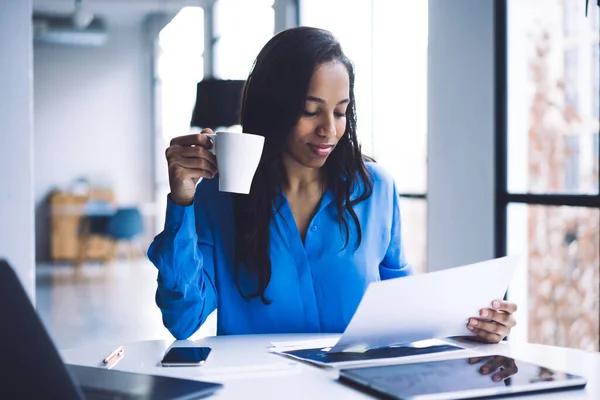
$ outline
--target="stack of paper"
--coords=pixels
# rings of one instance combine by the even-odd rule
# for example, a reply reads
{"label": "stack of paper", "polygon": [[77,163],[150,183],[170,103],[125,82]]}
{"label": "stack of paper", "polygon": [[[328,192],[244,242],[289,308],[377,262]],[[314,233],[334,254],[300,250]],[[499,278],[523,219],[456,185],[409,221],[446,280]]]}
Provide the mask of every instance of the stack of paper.
{"label": "stack of paper", "polygon": [[[520,260],[520,256],[509,256],[488,261],[431,273],[377,282],[370,284],[347,328],[339,340],[332,339],[295,343],[277,343],[272,350],[280,353],[294,349],[314,349],[327,352],[331,354],[341,352],[362,353],[369,350],[409,343],[414,348],[414,342],[430,339],[456,336],[473,335],[466,327],[469,317],[477,317],[482,308],[490,307],[493,300],[502,299],[507,289],[513,274]],[[309,357],[324,360],[324,355],[313,355]]]}

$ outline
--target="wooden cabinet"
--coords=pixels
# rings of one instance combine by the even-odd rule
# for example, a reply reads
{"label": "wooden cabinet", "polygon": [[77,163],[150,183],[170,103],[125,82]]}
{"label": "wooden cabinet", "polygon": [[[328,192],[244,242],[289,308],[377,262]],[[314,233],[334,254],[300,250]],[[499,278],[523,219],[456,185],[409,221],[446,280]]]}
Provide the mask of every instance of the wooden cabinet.
{"label": "wooden cabinet", "polygon": [[91,200],[104,200],[114,204],[114,196],[111,191],[103,190],[92,190],[89,195],[79,195],[66,192],[54,192],[49,196],[50,220],[50,251],[52,261],[58,261],[77,262],[79,257],[89,260],[107,261],[116,258],[116,244],[109,238],[96,235],[90,235],[85,245],[85,250],[81,255],[79,251],[83,248],[82,223],[86,204]]}

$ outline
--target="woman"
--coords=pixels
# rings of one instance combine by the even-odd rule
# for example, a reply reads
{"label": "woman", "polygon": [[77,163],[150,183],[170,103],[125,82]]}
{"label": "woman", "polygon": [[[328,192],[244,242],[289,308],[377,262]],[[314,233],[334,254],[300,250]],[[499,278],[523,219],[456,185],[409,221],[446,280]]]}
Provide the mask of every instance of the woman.
{"label": "woman", "polygon": [[[353,66],[343,53],[339,44],[329,32],[314,28],[300,27],[281,32],[269,41],[258,55],[244,89],[241,116],[243,131],[265,136],[265,147],[249,195],[234,195],[218,191],[216,158],[208,151],[212,143],[202,134],[174,138],[166,152],[169,167],[170,187],[164,231],[156,237],[149,250],[149,257],[159,270],[156,300],[162,312],[164,324],[178,340],[191,336],[214,310],[218,309],[218,334],[343,332],[349,322],[370,282],[410,275],[413,269],[406,261],[402,245],[399,200],[393,180],[380,166],[364,160],[357,140]],[[469,326],[479,339],[490,342],[499,342],[513,327],[515,305],[498,300],[493,309],[482,310],[481,319],[471,318]]]}

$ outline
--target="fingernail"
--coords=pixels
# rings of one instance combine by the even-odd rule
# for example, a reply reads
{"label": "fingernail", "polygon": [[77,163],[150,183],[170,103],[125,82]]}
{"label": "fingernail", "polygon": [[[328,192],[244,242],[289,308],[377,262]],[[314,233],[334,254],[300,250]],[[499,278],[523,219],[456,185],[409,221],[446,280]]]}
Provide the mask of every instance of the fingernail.
{"label": "fingernail", "polygon": [[489,371],[487,367],[482,367],[481,369],[481,373],[483,374],[487,374]]}
{"label": "fingernail", "polygon": [[499,376],[495,376],[494,375],[493,380],[497,382],[500,381],[501,378]]}
{"label": "fingernail", "polygon": [[483,317],[487,317],[489,314],[487,310],[486,309],[482,309],[484,310],[481,310],[480,315]]}
{"label": "fingernail", "polygon": [[494,301],[492,304],[494,308],[499,308],[500,306],[500,302],[498,301]]}
{"label": "fingernail", "polygon": [[471,319],[470,325],[471,324],[473,326],[477,326],[478,322],[476,319]]}

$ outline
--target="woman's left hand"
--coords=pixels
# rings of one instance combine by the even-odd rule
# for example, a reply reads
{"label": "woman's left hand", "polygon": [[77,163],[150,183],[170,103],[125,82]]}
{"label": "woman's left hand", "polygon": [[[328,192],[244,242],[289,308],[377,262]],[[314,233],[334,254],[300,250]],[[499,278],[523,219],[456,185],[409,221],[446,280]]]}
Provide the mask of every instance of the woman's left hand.
{"label": "woman's left hand", "polygon": [[505,337],[509,335],[512,328],[517,324],[513,314],[517,311],[517,305],[512,303],[501,300],[494,300],[492,303],[492,308],[485,308],[481,310],[478,317],[470,318],[467,325],[468,329],[475,334],[478,340],[488,343],[499,343]]}

